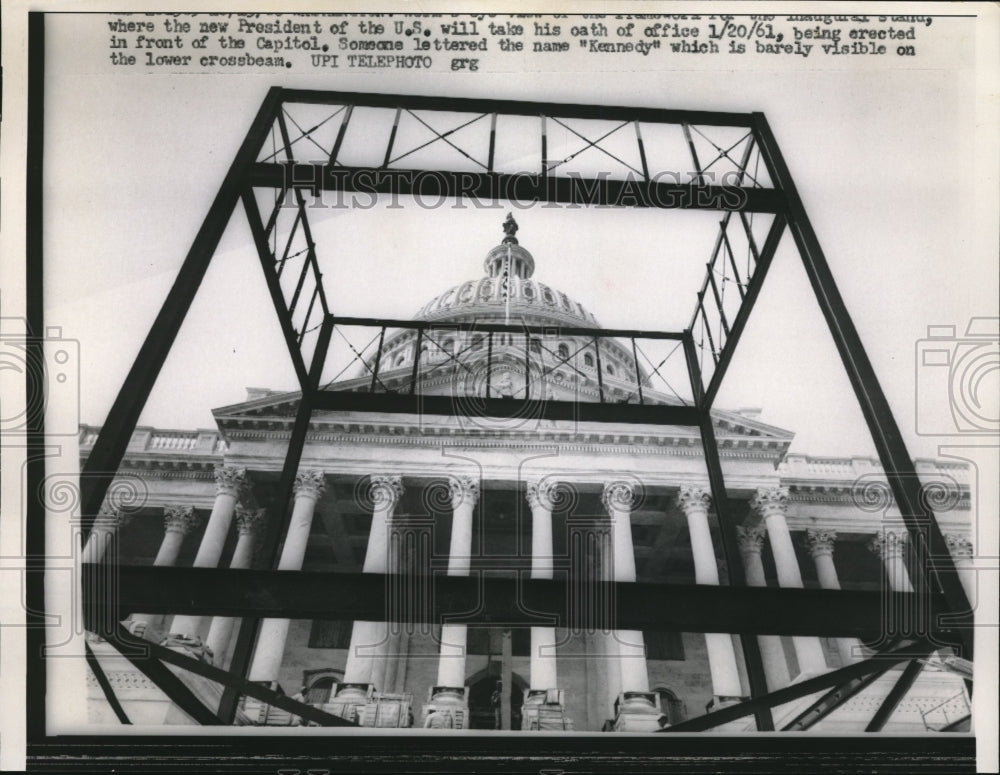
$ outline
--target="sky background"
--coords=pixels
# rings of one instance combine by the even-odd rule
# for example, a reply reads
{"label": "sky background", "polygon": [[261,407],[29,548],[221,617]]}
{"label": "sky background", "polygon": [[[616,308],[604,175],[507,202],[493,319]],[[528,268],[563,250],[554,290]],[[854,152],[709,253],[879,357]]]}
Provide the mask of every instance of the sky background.
{"label": "sky background", "polygon": [[[45,176],[46,323],[80,342],[80,421],[101,425],[262,99],[271,86],[737,111],[763,111],[771,124],[845,300],[913,456],[935,456],[940,439],[918,434],[918,403],[923,429],[949,422],[947,378],[916,390],[916,350],[929,325],[956,325],[961,336],[971,316],[997,316],[996,201],[976,196],[976,184],[996,172],[994,140],[974,137],[983,106],[976,103],[972,24],[956,19],[941,22],[940,52],[906,68],[896,59],[845,58],[834,68],[799,59],[734,71],[730,60],[670,60],[609,58],[604,72],[577,58],[556,73],[526,72],[527,59],[511,58],[506,72],[453,73],[328,71],[319,76],[159,75],[114,73],[101,57],[61,53],[97,50],[106,33],[101,17],[47,17]],[[537,208],[516,211],[520,241],[536,258],[535,278],[577,299],[607,326],[675,330],[688,323],[715,235],[716,213]],[[796,431],[793,450],[818,455],[874,454],[874,449],[805,275],[787,232],[716,405],[762,408],[761,420]],[[500,225],[508,208],[482,209],[311,210],[309,214],[335,313],[407,318],[447,287],[482,275],[483,256],[501,239]],[[248,386],[293,389],[295,382],[239,206],[139,423],[166,428],[214,427],[210,409],[241,401]]]}

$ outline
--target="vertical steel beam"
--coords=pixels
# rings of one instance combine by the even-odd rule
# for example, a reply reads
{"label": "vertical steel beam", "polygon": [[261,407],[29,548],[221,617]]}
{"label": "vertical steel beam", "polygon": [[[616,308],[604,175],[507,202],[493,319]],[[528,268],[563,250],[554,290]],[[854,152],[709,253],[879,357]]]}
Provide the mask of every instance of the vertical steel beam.
{"label": "vertical steel beam", "polygon": [[545,178],[548,174],[547,143],[547,133],[546,118],[544,114],[540,114],[541,140],[541,176]]}
{"label": "vertical steel beam", "polygon": [[492,173],[494,170],[495,148],[496,133],[497,113],[491,113],[491,122],[487,169],[487,172]]}
{"label": "vertical steel beam", "polygon": [[524,361],[525,369],[525,400],[527,401],[529,397],[531,379],[530,378],[530,333],[525,333],[525,357]]}
{"label": "vertical steel beam", "polygon": [[[45,12],[31,10],[28,14],[28,71],[25,212],[25,240],[26,362],[24,371],[26,452],[24,464],[27,481],[27,493],[41,493],[46,472],[45,405],[46,398],[37,379],[44,371],[44,308],[43,277],[44,269],[43,172],[45,124]],[[51,622],[45,615],[45,577],[46,537],[45,533],[46,511],[42,496],[27,497],[25,520],[25,552],[29,560],[25,573],[26,596],[25,603],[26,677],[25,719],[28,744],[46,734],[46,662],[43,656]],[[104,494],[105,484],[97,504],[91,511],[83,510],[84,514],[96,515]]]}
{"label": "vertical steel beam", "polygon": [[646,181],[650,180],[647,160],[645,152],[644,143],[641,133],[640,125],[639,121],[633,121],[634,125],[643,174]]}
{"label": "vertical steel beam", "polygon": [[385,334],[386,328],[383,326],[380,331],[379,340],[372,377],[370,388],[370,392],[374,393],[378,379],[378,374],[380,370],[380,363],[382,355]]}
{"label": "vertical steel beam", "polygon": [[[702,386],[702,379],[692,332],[685,331],[683,346],[688,368],[693,400],[700,417],[699,427],[715,513],[719,524],[729,586],[747,586],[745,573],[739,553],[736,525],[730,508],[711,415],[711,407],[707,404]],[[754,634],[739,633],[752,700],[768,695],[768,690],[758,640]],[[770,708],[762,707],[754,712],[758,731],[774,731],[774,724]]]}
{"label": "vertical steel beam", "polygon": [[387,145],[382,168],[387,168],[391,160],[391,155],[398,129],[398,126],[401,115],[401,108],[397,107],[393,125]]}
{"label": "vertical steel beam", "polygon": [[756,112],[753,119],[755,136],[769,174],[786,201],[790,229],[806,271],[875,444],[889,484],[911,540],[925,560],[915,572],[927,576],[924,588],[933,588],[929,577],[933,577],[945,598],[949,610],[933,612],[940,616],[950,614],[949,621],[964,620],[954,624],[954,631],[963,648],[962,657],[971,658],[973,653],[972,614],[970,605],[933,512],[923,501],[920,482],[892,411],[838,289],[832,273],[776,141],[764,115]]}
{"label": "vertical steel beam", "polygon": [[635,373],[638,391],[639,401],[640,405],[644,403],[644,398],[643,393],[641,376],[637,354],[637,349],[635,337],[631,337],[631,341],[635,368]]}
{"label": "vertical steel beam", "polygon": [[353,105],[348,105],[346,109],[346,113],[338,132],[329,160],[329,166],[335,166],[349,123],[351,119],[354,107]]}
{"label": "vertical steel beam", "polygon": [[[333,330],[333,316],[326,315],[323,320],[319,333],[306,387],[303,391],[290,437],[283,467],[277,490],[267,509],[267,521],[264,538],[260,550],[260,562],[263,567],[275,568],[284,535],[287,531],[291,515],[290,504],[295,480],[303,452],[313,410],[314,396],[318,389]],[[258,619],[243,618],[240,623],[229,671],[244,679],[247,675],[260,623]],[[228,685],[223,692],[218,713],[223,724],[232,724],[235,717],[239,695],[238,690]]]}
{"label": "vertical steel beam", "polygon": [[254,161],[271,127],[282,100],[282,88],[272,87],[265,97],[201,226],[174,282],[120,390],[81,473],[81,505],[83,541],[87,539],[108,487],[113,479],[138,420],[202,281],[240,195],[246,171]]}
{"label": "vertical steel beam", "polygon": [[597,377],[599,392],[599,402],[603,404],[604,402],[604,390],[600,354],[600,341],[599,337],[595,337],[594,342],[596,358],[596,363]]}
{"label": "vertical steel beam", "polygon": [[419,365],[423,332],[423,327],[417,328],[417,335],[414,346],[414,360],[411,377],[410,395],[414,395],[416,391],[419,374]]}
{"label": "vertical steel beam", "polygon": [[699,184],[702,180],[702,168],[693,142],[693,138],[690,131],[690,125],[685,122],[682,126],[683,132],[689,148],[697,175],[696,180]]}
{"label": "vertical steel beam", "polygon": [[486,381],[486,397],[487,399],[491,398],[492,372],[493,340],[493,333],[491,330],[488,334],[487,370]]}

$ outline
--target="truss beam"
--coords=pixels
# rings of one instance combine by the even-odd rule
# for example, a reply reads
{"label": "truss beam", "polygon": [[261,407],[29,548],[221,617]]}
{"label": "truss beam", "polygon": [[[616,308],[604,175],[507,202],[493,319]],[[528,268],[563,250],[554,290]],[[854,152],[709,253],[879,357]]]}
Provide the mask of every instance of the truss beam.
{"label": "truss beam", "polygon": [[325,162],[320,164],[300,163],[255,163],[248,169],[247,180],[250,186],[280,190],[286,187],[310,189],[316,197],[323,192],[340,192],[362,195],[368,199],[376,194],[395,196],[415,196],[427,201],[464,197],[486,202],[509,200],[526,203],[557,203],[566,205],[682,209],[776,213],[782,210],[781,194],[773,189],[681,182],[675,174],[664,175],[662,180],[637,178],[618,180],[605,177],[545,176],[527,172],[516,174],[443,170],[389,169],[370,167],[329,167]]}
{"label": "truss beam", "polygon": [[527,116],[549,116],[567,119],[586,119],[608,121],[635,121],[676,124],[693,124],[703,126],[752,127],[753,113],[704,111],[544,102],[459,98],[412,95],[294,89],[284,89],[285,103],[340,105],[347,104],[355,107],[398,108],[421,111],[438,111]]}

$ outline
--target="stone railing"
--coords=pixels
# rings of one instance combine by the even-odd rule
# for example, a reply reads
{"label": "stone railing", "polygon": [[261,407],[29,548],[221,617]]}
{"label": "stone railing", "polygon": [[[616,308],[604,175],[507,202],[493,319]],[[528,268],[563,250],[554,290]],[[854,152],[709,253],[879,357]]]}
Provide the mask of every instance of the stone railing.
{"label": "stone railing", "polygon": [[[791,452],[778,467],[778,472],[783,479],[820,479],[853,480],[865,476],[869,477],[883,475],[883,467],[878,458],[856,456],[848,458],[816,457]],[[914,463],[915,470],[919,478],[953,480],[959,484],[969,484],[969,468],[965,463],[923,458],[915,458]]]}
{"label": "stone railing", "polygon": [[[203,429],[190,431],[184,430],[164,430],[147,427],[137,427],[130,439],[126,454],[140,452],[204,455],[223,455],[228,446],[217,430]],[[82,425],[80,429],[79,442],[82,451],[91,449],[96,442],[100,427]]]}

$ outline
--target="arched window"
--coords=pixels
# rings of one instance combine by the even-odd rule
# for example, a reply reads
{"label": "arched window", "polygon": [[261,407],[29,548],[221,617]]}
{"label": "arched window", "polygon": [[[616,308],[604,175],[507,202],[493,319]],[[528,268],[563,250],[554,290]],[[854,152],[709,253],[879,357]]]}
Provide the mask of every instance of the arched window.
{"label": "arched window", "polygon": [[606,367],[606,373],[612,376],[614,376],[615,372],[613,367],[611,364],[607,364]]}
{"label": "arched window", "polygon": [[537,354],[541,354],[541,343],[536,339],[531,339],[530,342],[530,348],[531,352]]}
{"label": "arched window", "polygon": [[405,354],[401,354],[396,357],[394,364],[395,368],[401,366],[405,360]]}
{"label": "arched window", "polygon": [[593,356],[589,353],[585,353],[583,361],[586,367],[593,368],[594,364],[594,360]]}
{"label": "arched window", "polygon": [[560,343],[557,348],[557,354],[560,359],[565,359],[569,357],[569,350],[568,346],[564,343]]}

